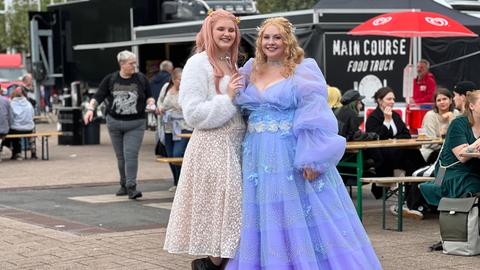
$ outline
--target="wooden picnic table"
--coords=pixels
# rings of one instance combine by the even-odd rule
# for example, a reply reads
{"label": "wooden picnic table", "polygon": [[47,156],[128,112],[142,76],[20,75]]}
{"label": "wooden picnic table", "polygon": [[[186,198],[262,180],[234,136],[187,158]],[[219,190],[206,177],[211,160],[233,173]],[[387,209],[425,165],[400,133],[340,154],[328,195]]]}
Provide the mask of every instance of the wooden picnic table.
{"label": "wooden picnic table", "polygon": [[192,134],[190,133],[180,133],[182,134],[178,134],[175,136],[182,138],[191,138]]}
{"label": "wooden picnic table", "polygon": [[[49,158],[49,151],[48,138],[54,136],[59,136],[63,135],[63,132],[51,131],[53,132],[38,132],[26,134],[10,134],[6,135],[6,138],[24,138],[41,137],[42,153],[42,160],[48,160]],[[25,144],[25,159],[27,156],[27,147]]]}
{"label": "wooden picnic table", "polygon": [[344,156],[337,166],[338,167],[354,168],[356,172],[354,173],[342,173],[340,169],[339,170],[340,174],[357,177],[357,212],[361,220],[363,215],[362,204],[362,181],[361,179],[363,175],[363,150],[378,148],[419,148],[425,144],[442,144],[444,139],[438,138],[433,138],[431,139],[392,139],[386,140],[364,141],[357,141],[347,142],[346,148],[346,152]]}
{"label": "wooden picnic table", "polygon": [[[398,177],[371,177],[361,178],[362,182],[367,183],[376,183],[377,185],[382,187],[382,227],[385,231],[386,227],[386,202],[387,198],[396,193],[398,194],[397,199],[397,231],[403,231],[403,205],[405,200],[404,197],[404,189],[403,187],[405,183],[420,183],[432,181],[434,180],[434,177],[426,177],[404,176]],[[387,191],[387,188],[393,188],[389,191]],[[398,184],[398,188],[394,186]]]}

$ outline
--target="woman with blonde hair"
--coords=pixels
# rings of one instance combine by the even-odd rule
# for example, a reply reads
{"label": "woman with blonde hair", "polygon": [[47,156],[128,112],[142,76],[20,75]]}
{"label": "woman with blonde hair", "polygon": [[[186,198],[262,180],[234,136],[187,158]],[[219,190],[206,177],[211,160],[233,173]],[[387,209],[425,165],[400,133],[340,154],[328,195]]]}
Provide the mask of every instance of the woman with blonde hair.
{"label": "woman with blonde hair", "polygon": [[233,258],[239,242],[241,222],[241,200],[242,194],[240,158],[241,143],[244,135],[245,125],[239,111],[232,101],[242,84],[236,66],[240,36],[237,18],[227,11],[218,10],[209,14],[204,21],[201,29],[196,38],[196,54],[189,58],[183,70],[179,94],[179,101],[187,124],[194,129],[185,153],[167,230],[164,249],[172,253],[187,253],[193,255],[205,255],[209,258],[193,260],[191,269],[220,269],[221,258]]}
{"label": "woman with blonde hair", "polygon": [[382,269],[336,167],[345,150],[345,139],[338,135],[337,121],[327,103],[327,93],[325,80],[316,62],[311,58],[304,59],[304,52],[299,46],[294,34],[295,28],[287,19],[280,17],[265,20],[260,27],[256,45],[256,58],[248,60],[241,72],[246,78],[246,88],[242,89],[236,101],[249,116],[247,133],[243,142],[242,172],[243,176],[242,229],[240,245],[235,258],[228,263],[226,269],[268,269],[275,270],[298,269]]}
{"label": "woman with blonde hair", "polygon": [[[454,198],[458,198],[467,193],[475,193],[480,192],[480,159],[462,156],[463,153],[480,152],[480,90],[475,90],[466,94],[466,102],[464,116],[459,116],[452,121],[447,132],[443,148],[440,154],[439,162],[442,166],[447,167],[441,185],[437,185],[432,182],[420,184],[420,189],[426,201],[432,205],[437,205],[442,197]],[[438,175],[439,166],[437,167],[436,175]]]}
{"label": "woman with blonde hair", "polygon": [[342,107],[341,98],[342,98],[342,94],[340,90],[336,87],[331,86],[327,85],[328,97],[328,101],[327,99],[328,104],[333,111],[334,111],[339,108]]}

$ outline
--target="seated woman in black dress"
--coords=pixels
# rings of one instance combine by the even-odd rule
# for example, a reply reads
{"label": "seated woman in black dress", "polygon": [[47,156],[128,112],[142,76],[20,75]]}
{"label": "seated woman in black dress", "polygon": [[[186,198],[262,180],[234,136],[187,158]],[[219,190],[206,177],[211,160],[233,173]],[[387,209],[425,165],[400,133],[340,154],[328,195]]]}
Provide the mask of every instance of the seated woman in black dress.
{"label": "seated woman in black dress", "polygon": [[[399,114],[393,111],[395,100],[394,90],[389,87],[382,87],[375,93],[374,98],[377,104],[377,108],[368,116],[366,123],[366,132],[374,132],[378,134],[381,140],[392,139],[406,139],[411,138],[409,131]],[[366,153],[375,160],[376,176],[381,177],[393,176],[395,169],[404,170],[406,175],[410,175],[417,169],[424,165],[425,162],[419,150],[415,149],[389,148],[378,148]],[[404,214],[410,216],[421,219],[423,218],[422,210],[423,206],[423,199],[417,187],[416,192],[410,192],[411,186],[407,186],[406,191],[407,204],[408,208],[405,208]],[[372,187],[372,191],[377,198],[381,195],[381,191],[376,187]],[[396,211],[393,207],[390,211],[394,212]]]}

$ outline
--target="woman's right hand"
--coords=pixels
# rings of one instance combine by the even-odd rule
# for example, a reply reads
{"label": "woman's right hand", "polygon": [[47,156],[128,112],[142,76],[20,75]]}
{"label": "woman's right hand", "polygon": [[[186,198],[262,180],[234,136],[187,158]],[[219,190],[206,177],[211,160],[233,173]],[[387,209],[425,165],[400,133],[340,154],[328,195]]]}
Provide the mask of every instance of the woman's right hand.
{"label": "woman's right hand", "polygon": [[441,115],[444,120],[447,121],[451,122],[453,120],[454,116],[453,112],[449,112],[451,111],[447,112]]}
{"label": "woman's right hand", "polygon": [[87,111],[84,116],[84,121],[85,125],[88,125],[93,119],[94,112],[91,110],[87,110]]}
{"label": "woman's right hand", "polygon": [[392,107],[388,106],[386,107],[385,108],[383,112],[384,112],[384,117],[386,121],[391,121],[392,119]]}
{"label": "woman's right hand", "polygon": [[165,111],[163,108],[157,107],[155,111],[156,114],[158,115],[162,115],[166,112]]}
{"label": "woman's right hand", "polygon": [[231,78],[229,83],[227,87],[227,93],[229,97],[233,100],[237,94],[239,90],[243,87],[243,78],[239,73],[235,73]]}

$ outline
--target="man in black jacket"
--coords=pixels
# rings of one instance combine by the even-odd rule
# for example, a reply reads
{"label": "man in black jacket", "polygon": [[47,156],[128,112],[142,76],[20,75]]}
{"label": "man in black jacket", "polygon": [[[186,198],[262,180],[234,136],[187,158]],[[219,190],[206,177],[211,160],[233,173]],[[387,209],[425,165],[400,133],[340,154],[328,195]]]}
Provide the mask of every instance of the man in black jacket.
{"label": "man in black jacket", "polygon": [[155,100],[155,102],[157,101],[162,87],[164,84],[169,82],[171,77],[171,74],[173,70],[173,66],[172,62],[168,60],[165,60],[160,63],[159,70],[160,68],[160,72],[151,79],[150,83],[150,87],[152,92],[152,96]]}

